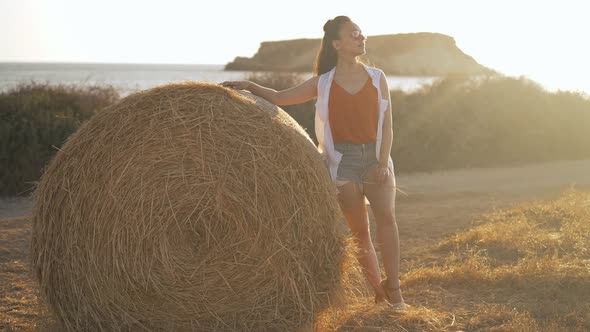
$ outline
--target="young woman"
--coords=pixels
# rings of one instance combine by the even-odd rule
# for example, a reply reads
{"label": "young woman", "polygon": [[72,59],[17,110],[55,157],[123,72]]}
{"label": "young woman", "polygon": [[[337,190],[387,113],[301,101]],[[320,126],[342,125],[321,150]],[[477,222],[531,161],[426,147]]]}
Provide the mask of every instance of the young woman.
{"label": "young woman", "polygon": [[[396,185],[393,164],[390,155],[393,136],[390,94],[385,75],[382,70],[366,65],[358,60],[358,56],[365,54],[365,37],[358,26],[346,16],[338,16],[326,22],[323,28],[324,36],[316,60],[313,77],[297,86],[281,91],[264,87],[249,81],[228,81],[221,83],[225,87],[248,90],[254,94],[264,98],[276,105],[287,105],[301,103],[317,97],[316,107],[315,128],[320,153],[324,156],[330,175],[339,190],[339,202],[351,232],[360,250],[359,261],[375,292],[375,302],[388,304],[398,310],[406,307],[400,288],[399,274],[400,258],[398,229],[395,218],[395,205]],[[377,238],[387,279],[382,280],[378,260],[370,235],[368,215],[364,197],[369,201],[377,225]]]}

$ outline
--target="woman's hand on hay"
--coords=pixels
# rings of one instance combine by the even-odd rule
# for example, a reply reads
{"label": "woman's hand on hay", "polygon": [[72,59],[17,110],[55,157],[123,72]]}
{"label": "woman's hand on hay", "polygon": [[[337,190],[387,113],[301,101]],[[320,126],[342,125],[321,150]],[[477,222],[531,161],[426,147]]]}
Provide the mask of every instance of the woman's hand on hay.
{"label": "woman's hand on hay", "polygon": [[240,81],[225,81],[219,84],[223,85],[222,86],[234,89],[241,90],[249,90],[251,83],[250,81],[242,80]]}

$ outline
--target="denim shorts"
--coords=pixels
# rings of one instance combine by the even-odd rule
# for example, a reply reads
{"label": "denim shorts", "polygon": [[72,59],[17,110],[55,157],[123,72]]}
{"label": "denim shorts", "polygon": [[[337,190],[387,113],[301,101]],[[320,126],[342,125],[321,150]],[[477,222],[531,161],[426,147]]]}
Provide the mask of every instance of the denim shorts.
{"label": "denim shorts", "polygon": [[375,141],[370,143],[363,144],[343,143],[335,143],[334,146],[335,150],[343,154],[337,170],[336,184],[339,185],[352,181],[362,185],[369,169],[379,162],[376,157],[376,145]]}

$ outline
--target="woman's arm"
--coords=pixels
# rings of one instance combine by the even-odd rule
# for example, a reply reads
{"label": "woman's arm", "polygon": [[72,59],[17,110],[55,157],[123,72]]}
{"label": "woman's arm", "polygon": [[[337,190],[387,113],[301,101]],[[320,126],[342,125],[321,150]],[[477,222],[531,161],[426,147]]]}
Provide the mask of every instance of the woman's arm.
{"label": "woman's arm", "polygon": [[380,82],[380,86],[382,95],[381,98],[388,100],[388,107],[384,114],[384,118],[382,130],[382,138],[380,150],[379,160],[379,164],[380,168],[387,168],[388,166],[389,157],[391,153],[393,138],[392,114],[391,97],[386,78],[384,73],[382,71]]}
{"label": "woman's arm", "polygon": [[285,90],[279,91],[259,85],[250,81],[226,81],[220,84],[229,88],[249,90],[252,93],[265,99],[278,106],[285,105],[297,104],[305,102],[317,96],[317,83],[320,76],[315,76],[298,85]]}

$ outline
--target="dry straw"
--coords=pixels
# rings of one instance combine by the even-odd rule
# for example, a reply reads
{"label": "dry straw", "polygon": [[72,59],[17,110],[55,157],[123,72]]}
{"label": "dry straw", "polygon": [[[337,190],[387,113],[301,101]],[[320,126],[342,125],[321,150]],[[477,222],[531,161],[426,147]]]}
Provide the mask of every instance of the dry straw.
{"label": "dry straw", "polygon": [[350,240],[342,233],[339,208],[332,183],[313,144],[301,127],[279,108],[249,93],[230,90],[214,84],[195,82],[167,85],[131,95],[99,112],[70,137],[48,165],[34,193],[32,269],[44,299],[63,328],[69,330],[285,330],[308,329],[317,313],[338,302],[360,277]]}

